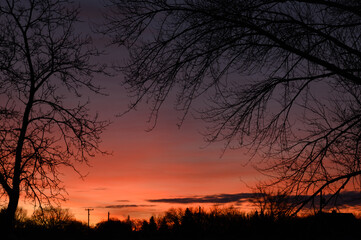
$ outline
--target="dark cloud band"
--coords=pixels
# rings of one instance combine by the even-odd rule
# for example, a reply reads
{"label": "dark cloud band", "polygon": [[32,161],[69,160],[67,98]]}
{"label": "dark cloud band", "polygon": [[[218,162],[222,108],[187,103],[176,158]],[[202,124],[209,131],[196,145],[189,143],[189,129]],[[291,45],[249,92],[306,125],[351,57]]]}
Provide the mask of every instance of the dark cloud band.
{"label": "dark cloud band", "polygon": [[200,203],[221,203],[242,202],[250,199],[255,197],[255,194],[251,193],[238,193],[236,194],[221,194],[215,195],[197,196],[193,197],[173,198],[153,199],[147,200],[148,202],[159,203],[177,203],[181,204]]}
{"label": "dark cloud band", "polygon": [[[251,193],[237,193],[235,194],[225,194],[211,195],[199,196],[187,197],[171,198],[151,199],[147,200],[148,202],[155,203],[185,204],[200,203],[210,203],[219,204],[232,203],[251,202],[255,202],[262,195]],[[335,206],[342,207],[353,206],[351,207],[361,206],[361,192],[353,191],[347,191],[339,194],[337,198],[332,198],[330,204]],[[304,195],[299,197],[291,196],[289,199],[290,202],[294,201],[295,202],[303,201],[309,198],[311,196]],[[324,197],[326,200],[331,198],[332,196],[331,194],[325,194]],[[315,197],[314,202],[319,202],[319,196]],[[312,206],[306,206],[307,208]]]}

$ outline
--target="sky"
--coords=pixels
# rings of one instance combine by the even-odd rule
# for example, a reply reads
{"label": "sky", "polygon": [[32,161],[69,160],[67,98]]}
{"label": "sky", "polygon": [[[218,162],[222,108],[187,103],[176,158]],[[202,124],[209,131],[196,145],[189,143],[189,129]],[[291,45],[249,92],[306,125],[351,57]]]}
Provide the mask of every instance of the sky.
{"label": "sky", "polygon": [[[76,167],[85,177],[81,177],[71,169],[62,168],[62,178],[67,194],[67,201],[60,204],[62,208],[68,208],[78,220],[86,222],[88,217],[87,208],[94,209],[90,214],[90,224],[95,224],[100,221],[107,219],[109,211],[111,217],[121,219],[129,217],[133,219],[148,219],[152,216],[160,215],[171,207],[179,207],[200,206],[207,207],[215,205],[236,204],[239,208],[250,197],[251,187],[262,177],[252,168],[252,164],[247,164],[249,158],[243,150],[228,150],[224,152],[223,143],[207,145],[199,131],[205,130],[202,122],[189,117],[179,129],[178,124],[180,115],[173,108],[173,102],[167,102],[161,111],[157,125],[152,131],[147,131],[150,126],[147,122],[149,112],[147,104],[141,104],[136,111],[132,111],[120,117],[116,117],[126,110],[130,100],[121,85],[122,74],[110,77],[100,76],[95,76],[95,82],[104,87],[103,91],[107,95],[90,95],[90,108],[93,113],[98,112],[102,120],[109,120],[113,123],[102,134],[102,150],[108,151],[110,155],[98,155],[89,162],[90,166],[80,165]],[[99,8],[101,1],[88,1],[80,0],[81,12],[80,17],[84,22],[78,30],[87,33],[88,22],[98,23],[101,19]],[[107,55],[100,60],[108,63],[112,63],[123,60],[125,54],[122,49],[115,47],[107,49]],[[107,40],[98,35],[93,38],[94,42],[99,48],[103,47]],[[29,203],[25,203],[25,207],[31,212],[34,207]]]}
{"label": "sky", "polygon": [[[244,211],[250,211],[255,207],[247,201],[252,198],[253,187],[265,177],[253,168],[253,164],[257,162],[257,158],[250,162],[246,149],[228,150],[224,152],[223,143],[206,144],[201,133],[205,126],[202,121],[188,117],[180,128],[178,126],[180,114],[173,109],[173,102],[166,102],[161,111],[156,127],[151,131],[147,131],[150,126],[147,122],[150,107],[145,104],[140,104],[136,111],[132,111],[120,117],[116,117],[125,111],[130,100],[121,84],[122,74],[110,77],[96,76],[95,80],[104,88],[106,95],[90,95],[90,109],[94,112],[98,112],[102,120],[109,120],[113,123],[102,134],[102,149],[109,152],[109,155],[98,155],[90,161],[89,165],[76,166],[85,177],[81,177],[71,169],[62,169],[63,175],[62,179],[67,191],[67,201],[60,205],[64,208],[68,208],[78,220],[86,222],[88,217],[86,209],[93,209],[90,214],[90,224],[94,225],[98,222],[107,219],[109,211],[111,218],[126,219],[129,215],[131,219],[147,219],[152,216],[160,215],[172,207],[208,207],[216,205],[234,205]],[[87,21],[98,23],[101,19],[100,8],[102,1],[92,0],[78,0],[82,10],[80,16],[84,22],[83,27],[80,31],[87,32]],[[109,64],[122,60],[126,54],[121,48],[113,47],[107,49],[108,54],[101,59]],[[97,35],[94,39],[94,43],[103,47],[107,40]],[[32,208],[29,203],[25,203],[30,212]]]}
{"label": "sky", "polygon": [[[82,180],[72,171],[66,171],[63,178],[68,194],[69,200],[61,206],[68,207],[75,214],[78,219],[83,220],[87,217],[84,208],[95,208],[91,214],[94,222],[104,220],[110,211],[111,216],[121,219],[125,218],[129,215],[133,218],[148,218],[153,215],[158,215],[171,207],[182,207],[200,205],[195,199],[192,201],[188,198],[197,198],[201,202],[200,198],[213,198],[217,195],[226,194],[231,195],[250,192],[250,188],[247,185],[257,181],[257,174],[250,165],[245,165],[247,158],[239,151],[228,151],[221,157],[222,149],[221,145],[205,147],[203,140],[198,131],[198,124],[191,121],[186,121],[180,130],[176,125],[176,119],[165,116],[151,133],[146,131],[146,116],[143,112],[137,111],[115,120],[102,137],[105,149],[113,152],[108,156],[99,156],[91,160],[91,167],[84,166],[80,168],[87,176]],[[209,199],[206,206],[215,205],[218,201]],[[233,198],[231,202],[237,202]]]}
{"label": "sky", "polygon": [[[141,104],[136,111],[132,111],[120,117],[115,116],[123,112],[129,102],[126,94],[120,85],[119,77],[106,79],[105,90],[109,96],[92,96],[91,101],[91,109],[98,111],[103,119],[109,119],[113,122],[102,135],[102,149],[108,151],[110,155],[100,155],[92,159],[89,166],[84,165],[78,167],[86,177],[82,179],[70,169],[65,169],[63,178],[68,194],[68,202],[62,203],[62,207],[69,208],[76,218],[82,221],[87,221],[86,207],[94,209],[91,213],[91,224],[107,219],[108,211],[111,217],[122,219],[129,217],[140,219],[159,215],[172,207],[202,206],[206,207],[227,202],[234,205],[238,200],[230,199],[231,196],[251,192],[251,188],[262,176],[252,168],[252,163],[248,163],[249,157],[244,150],[228,150],[224,152],[223,143],[207,145],[200,133],[204,127],[202,121],[189,118],[178,128],[179,116],[172,107],[172,102],[167,103],[160,113],[156,127],[148,132],[150,126],[147,122],[149,112],[147,104]],[[221,200],[215,198],[222,198],[222,194],[229,194],[228,200]],[[205,197],[209,200],[204,202]]]}
{"label": "sky", "polygon": [[[88,217],[85,208],[95,209],[91,213],[91,222],[95,223],[106,219],[109,211],[112,217],[122,219],[130,215],[131,218],[148,218],[154,215],[158,215],[171,207],[204,206],[210,206],[220,202],[210,200],[206,203],[192,203],[196,201],[181,202],[186,198],[210,198],[223,194],[233,194],[247,193],[251,191],[250,186],[261,178],[248,161],[249,157],[243,150],[228,150],[224,153],[223,143],[206,145],[200,132],[204,126],[200,120],[188,118],[180,128],[176,125],[179,121],[177,114],[172,108],[172,104],[166,104],[160,113],[157,125],[152,131],[147,131],[150,126],[147,122],[148,112],[147,105],[143,104],[136,111],[132,111],[120,117],[114,116],[124,111],[129,100],[120,85],[118,78],[107,79],[106,90],[110,96],[93,96],[91,100],[92,110],[98,110],[103,119],[109,119],[113,122],[102,135],[102,149],[108,151],[110,155],[100,155],[92,159],[89,166],[84,165],[78,167],[86,177],[82,179],[70,169],[65,169],[63,178],[68,194],[68,201],[61,205],[70,209],[79,220],[85,221]],[[234,203],[238,200],[231,200],[225,201]]]}

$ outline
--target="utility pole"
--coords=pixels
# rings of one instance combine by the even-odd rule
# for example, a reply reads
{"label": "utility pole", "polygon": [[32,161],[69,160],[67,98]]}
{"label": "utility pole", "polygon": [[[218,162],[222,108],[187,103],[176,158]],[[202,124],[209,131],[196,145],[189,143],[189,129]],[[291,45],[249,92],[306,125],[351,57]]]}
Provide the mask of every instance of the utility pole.
{"label": "utility pole", "polygon": [[90,225],[90,211],[95,210],[93,209],[88,208],[84,210],[88,211],[88,229]]}
{"label": "utility pole", "polygon": [[320,213],[322,213],[323,202],[322,189],[320,192]]}

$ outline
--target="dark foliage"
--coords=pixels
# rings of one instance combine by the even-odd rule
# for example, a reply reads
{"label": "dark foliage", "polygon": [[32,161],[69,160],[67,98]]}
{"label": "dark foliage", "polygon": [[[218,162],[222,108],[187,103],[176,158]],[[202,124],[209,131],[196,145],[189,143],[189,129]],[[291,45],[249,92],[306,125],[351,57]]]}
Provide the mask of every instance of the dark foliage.
{"label": "dark foliage", "polygon": [[118,220],[111,220],[107,221],[104,221],[97,224],[95,230],[95,235],[96,235],[98,239],[127,239],[131,237],[132,233],[132,226],[130,222],[125,222]]}

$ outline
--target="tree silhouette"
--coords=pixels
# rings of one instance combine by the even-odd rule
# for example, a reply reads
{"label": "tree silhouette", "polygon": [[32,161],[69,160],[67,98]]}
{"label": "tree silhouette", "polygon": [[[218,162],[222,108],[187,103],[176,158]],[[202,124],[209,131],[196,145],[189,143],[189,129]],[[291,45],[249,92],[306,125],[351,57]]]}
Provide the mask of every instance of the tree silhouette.
{"label": "tree silhouette", "polygon": [[20,196],[41,204],[63,199],[63,187],[59,178],[59,167],[67,166],[75,169],[74,162],[87,162],[89,157],[100,151],[98,146],[100,133],[108,123],[103,121],[99,121],[97,116],[91,116],[87,107],[88,102],[81,101],[80,97],[87,91],[99,93],[101,89],[92,81],[94,74],[103,72],[104,67],[90,62],[92,58],[99,55],[98,51],[92,47],[90,37],[75,33],[74,26],[78,21],[79,10],[66,0],[50,0],[46,1],[30,0],[25,1],[11,0],[5,0],[0,2],[0,154],[0,174],[1,194],[8,199],[6,224],[13,226],[15,212],[17,208]]}
{"label": "tree silhouette", "polygon": [[250,201],[254,203],[257,208],[257,216],[259,210],[259,216],[265,216],[277,219],[288,218],[294,211],[295,205],[297,205],[297,201],[292,197],[277,189],[277,192],[274,192],[268,188],[259,187],[256,192],[254,198]]}
{"label": "tree silhouette", "polygon": [[64,209],[57,207],[58,208],[52,207],[45,207],[47,208],[36,209],[33,213],[31,217],[31,221],[32,220],[38,225],[44,226],[48,228],[62,227],[63,226],[67,223],[71,222],[75,220],[73,215],[70,213],[69,209]]}
{"label": "tree silhouette", "polygon": [[[107,22],[101,31],[112,37],[113,43],[126,46],[129,51],[129,61],[119,69],[125,73],[124,83],[133,97],[130,110],[143,100],[152,105],[150,119],[155,125],[159,110],[167,98],[176,96],[175,108],[183,113],[182,122],[195,102],[196,112],[207,123],[206,142],[224,141],[226,147],[248,147],[265,159],[264,164],[258,167],[273,177],[272,184],[277,183],[288,194],[306,194],[312,196],[299,204],[300,208],[323,190],[331,191],[336,194],[349,183],[359,186],[357,178],[361,173],[360,157],[361,121],[360,83],[361,29],[361,3],[357,1],[320,0],[316,1],[301,0],[281,1],[255,0],[217,0],[213,1],[193,0],[184,0],[129,1],[109,0]],[[202,100],[207,103],[197,108]]]}
{"label": "tree silhouette", "polygon": [[195,225],[194,217],[193,214],[189,208],[186,208],[186,209],[183,216],[182,215],[181,224],[182,228],[184,232],[194,233],[195,231],[195,229],[193,229]]}
{"label": "tree silhouette", "polygon": [[148,226],[148,231],[153,233],[154,232],[156,231],[158,227],[157,228],[157,223],[155,221],[154,217],[152,216],[151,215]]}

